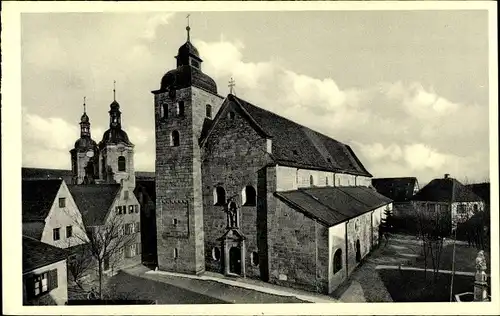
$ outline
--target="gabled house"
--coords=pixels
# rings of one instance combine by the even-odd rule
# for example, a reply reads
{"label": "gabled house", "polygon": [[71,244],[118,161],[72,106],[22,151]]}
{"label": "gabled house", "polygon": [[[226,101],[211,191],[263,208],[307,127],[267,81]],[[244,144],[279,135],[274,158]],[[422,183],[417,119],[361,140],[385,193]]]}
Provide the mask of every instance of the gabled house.
{"label": "gabled house", "polygon": [[63,305],[68,301],[67,284],[67,267],[66,263],[67,253],[65,250],[43,243],[36,239],[26,236],[22,236],[22,268],[23,278],[23,305]]}
{"label": "gabled house", "polygon": [[450,216],[452,227],[455,227],[457,223],[462,223],[478,212],[484,210],[485,205],[484,200],[477,195],[469,188],[450,176],[448,173],[442,178],[433,180],[416,193],[412,199],[413,204],[424,202],[427,207],[432,207],[436,205],[446,206]]}
{"label": "gabled house", "polygon": [[[106,274],[113,274],[121,269],[139,264],[141,263],[140,209],[140,205],[133,192],[125,182],[122,184],[99,184],[77,185],[68,185],[69,189],[78,207],[81,211],[85,228],[90,239],[94,240],[99,239],[98,242],[107,244],[106,249],[116,249],[116,251],[110,251],[109,256],[104,259],[102,268]],[[104,249],[101,243],[95,246]]]}
{"label": "gabled house", "polygon": [[41,242],[61,248],[67,248],[82,244],[87,241],[80,212],[64,180],[60,179],[40,180],[28,180],[24,179],[22,182],[22,224],[23,235],[31,237]]}

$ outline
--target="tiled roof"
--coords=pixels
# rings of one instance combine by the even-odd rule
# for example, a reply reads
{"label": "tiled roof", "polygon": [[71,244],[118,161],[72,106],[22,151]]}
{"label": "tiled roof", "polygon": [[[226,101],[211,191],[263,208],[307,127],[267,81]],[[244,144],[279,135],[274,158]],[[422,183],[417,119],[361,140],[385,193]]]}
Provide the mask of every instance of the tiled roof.
{"label": "tiled roof", "polygon": [[490,183],[479,183],[475,184],[471,184],[466,186],[470,189],[477,195],[485,201],[485,203],[490,203]]}
{"label": "tiled roof", "polygon": [[96,226],[104,224],[107,215],[121,187],[119,184],[92,184],[88,185],[67,185],[82,215],[85,226]]}
{"label": "tiled roof", "polygon": [[43,243],[35,239],[23,235],[22,242],[22,246],[23,250],[22,254],[23,260],[23,273],[29,272],[35,269],[66,259],[67,255],[66,251],[48,244]]}
{"label": "tiled roof", "polygon": [[396,202],[402,202],[410,200],[414,193],[415,188],[417,185],[417,179],[414,177],[400,177],[398,178],[373,178],[371,181],[373,186],[377,191],[385,196],[390,198]]}
{"label": "tiled roof", "polygon": [[366,187],[324,187],[320,188],[311,188],[282,192],[276,192],[275,195],[293,208],[304,213],[309,216],[318,220],[330,227],[390,203],[392,202],[390,199],[378,193],[374,190]]}
{"label": "tiled roof", "polygon": [[264,136],[272,138],[272,156],[276,164],[300,168],[338,172],[344,172],[371,177],[371,174],[367,171],[349,146],[331,138],[271,112],[258,107],[235,96],[230,94],[227,99],[240,106],[247,115],[252,125]]}
{"label": "tiled roof", "polygon": [[[37,168],[23,167],[22,170],[22,179],[64,179],[67,184],[70,184],[72,180],[72,170],[56,169]],[[135,172],[136,179],[150,178],[155,179],[155,172],[139,171]]]}
{"label": "tiled roof", "polygon": [[48,180],[29,180],[23,179],[22,184],[22,221],[36,221],[45,220],[54,202],[63,180],[56,179]]}
{"label": "tiled roof", "polygon": [[38,240],[41,240],[44,228],[45,228],[45,223],[44,219],[39,221],[23,221],[22,226],[22,234],[26,236],[34,238]]}
{"label": "tiled roof", "polygon": [[433,180],[416,193],[412,200],[422,201],[445,202],[462,202],[481,201],[483,200],[471,190],[454,178],[442,178]]}
{"label": "tiled roof", "polygon": [[72,178],[72,174],[71,170],[57,169],[34,168],[22,167],[22,179],[64,179],[66,183],[71,183]]}

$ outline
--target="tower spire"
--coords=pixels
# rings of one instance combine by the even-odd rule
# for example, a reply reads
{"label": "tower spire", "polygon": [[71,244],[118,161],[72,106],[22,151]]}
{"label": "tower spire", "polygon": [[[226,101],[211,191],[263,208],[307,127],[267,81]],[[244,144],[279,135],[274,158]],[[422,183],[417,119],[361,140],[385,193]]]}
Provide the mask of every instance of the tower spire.
{"label": "tower spire", "polygon": [[116,80],[114,80],[113,83],[113,98],[115,102],[116,100]]}
{"label": "tower spire", "polygon": [[83,102],[84,114],[86,114],[86,96],[83,97]]}
{"label": "tower spire", "polygon": [[190,39],[190,15],[189,13],[186,17],[187,21],[187,28],[186,26],[187,34],[187,40],[189,43]]}

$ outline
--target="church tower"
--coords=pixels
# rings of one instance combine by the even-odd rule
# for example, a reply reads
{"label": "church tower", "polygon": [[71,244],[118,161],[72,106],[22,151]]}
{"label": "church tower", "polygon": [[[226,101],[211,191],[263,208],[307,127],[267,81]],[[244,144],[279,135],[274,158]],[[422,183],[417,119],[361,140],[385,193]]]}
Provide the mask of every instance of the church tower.
{"label": "church tower", "polygon": [[86,112],[86,108],[85,97],[83,105],[84,109],[80,122],[80,138],[75,143],[74,148],[70,150],[72,170],[72,180],[73,184],[83,184],[94,183],[99,176],[98,166],[98,148],[96,142],[91,138],[90,125],[90,120]]}
{"label": "church tower", "polygon": [[126,132],[122,129],[121,122],[121,115],[120,106],[116,99],[116,90],[113,88],[114,101],[110,104],[109,117],[109,128],[104,134],[99,146],[100,155],[99,159],[100,173],[100,183],[124,183],[131,188],[135,187],[134,152],[134,146],[130,141]]}
{"label": "church tower", "polygon": [[156,147],[156,197],[158,264],[160,270],[198,274],[205,270],[201,159],[199,140],[204,124],[209,124],[222,104],[223,98],[217,94],[217,87],[214,80],[202,72],[202,60],[196,48],[190,41],[190,27],[188,22],[187,31],[187,40],[178,50],[176,58],[176,68],[167,72],[162,78],[159,90],[151,91],[154,95]]}

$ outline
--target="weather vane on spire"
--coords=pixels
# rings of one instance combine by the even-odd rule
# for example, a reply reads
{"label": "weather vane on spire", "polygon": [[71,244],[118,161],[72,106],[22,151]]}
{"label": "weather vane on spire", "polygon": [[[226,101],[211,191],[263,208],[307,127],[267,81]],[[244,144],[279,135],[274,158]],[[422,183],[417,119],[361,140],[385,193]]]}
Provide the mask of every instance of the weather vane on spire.
{"label": "weather vane on spire", "polygon": [[186,26],[187,34],[187,41],[190,41],[190,28],[191,30],[190,25],[190,15],[189,13],[186,17],[187,21],[187,28]]}
{"label": "weather vane on spire", "polygon": [[234,80],[232,76],[229,82],[228,86],[230,90],[229,94],[230,92],[230,94],[234,94],[234,89],[235,85],[236,85]]}
{"label": "weather vane on spire", "polygon": [[115,102],[116,100],[116,80],[114,80],[113,85],[113,96]]}
{"label": "weather vane on spire", "polygon": [[85,97],[84,95],[83,100],[84,113],[86,113],[86,95]]}

